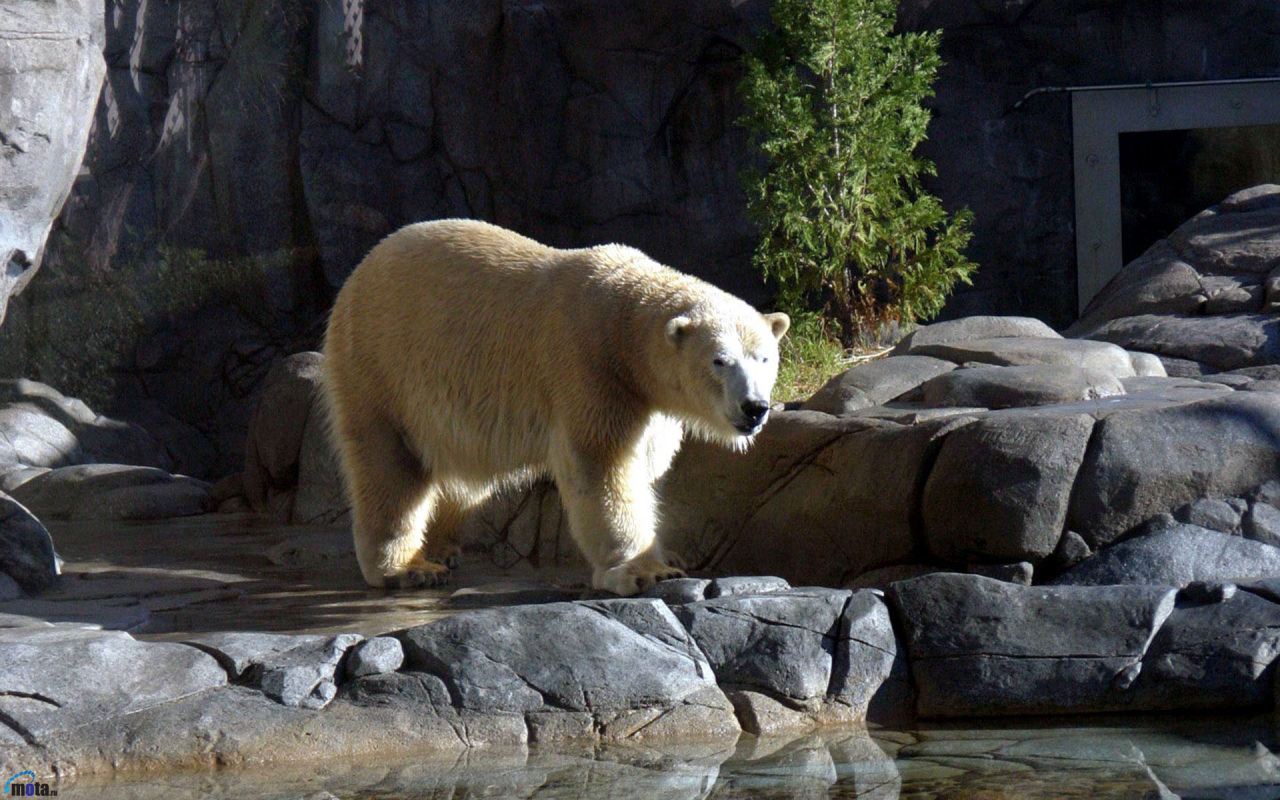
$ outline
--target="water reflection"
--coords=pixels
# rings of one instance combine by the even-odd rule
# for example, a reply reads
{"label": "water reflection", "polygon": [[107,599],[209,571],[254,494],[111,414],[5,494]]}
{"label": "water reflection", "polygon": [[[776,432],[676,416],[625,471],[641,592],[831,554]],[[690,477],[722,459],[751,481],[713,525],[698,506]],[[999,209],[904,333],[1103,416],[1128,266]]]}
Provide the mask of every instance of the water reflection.
{"label": "water reflection", "polygon": [[1275,717],[1147,717],[1075,721],[1047,720],[1044,724],[924,725],[911,730],[825,733],[792,739],[743,737],[736,741],[662,747],[600,747],[474,751],[452,761],[427,758],[383,764],[324,764],[301,768],[171,775],[151,780],[102,782],[85,780],[58,786],[62,797],[133,798],[356,798],[467,798],[471,797],[566,798],[724,798],[831,797],[868,799],[995,798],[1280,798],[1280,758],[1276,757]]}

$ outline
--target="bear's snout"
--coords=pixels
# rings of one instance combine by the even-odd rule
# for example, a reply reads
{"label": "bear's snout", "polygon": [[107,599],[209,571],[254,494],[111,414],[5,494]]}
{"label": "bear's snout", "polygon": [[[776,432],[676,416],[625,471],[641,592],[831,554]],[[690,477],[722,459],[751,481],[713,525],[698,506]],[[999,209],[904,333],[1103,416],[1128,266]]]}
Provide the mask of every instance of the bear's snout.
{"label": "bear's snout", "polygon": [[753,427],[759,425],[771,407],[767,402],[757,399],[748,399],[742,402],[740,408],[747,422]]}

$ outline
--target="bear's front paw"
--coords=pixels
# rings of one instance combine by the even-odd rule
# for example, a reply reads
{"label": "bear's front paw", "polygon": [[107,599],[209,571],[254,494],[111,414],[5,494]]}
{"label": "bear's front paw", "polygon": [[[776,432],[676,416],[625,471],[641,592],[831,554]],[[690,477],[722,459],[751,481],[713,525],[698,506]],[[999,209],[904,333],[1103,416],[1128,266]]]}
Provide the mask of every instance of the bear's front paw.
{"label": "bear's front paw", "polygon": [[449,566],[429,561],[421,557],[417,557],[404,566],[400,572],[383,577],[383,587],[389,590],[406,590],[422,588],[428,588],[445,584],[452,580],[452,572]]}
{"label": "bear's front paw", "polygon": [[650,588],[659,581],[676,578],[686,577],[684,571],[656,559],[639,559],[607,570],[596,570],[592,582],[592,587],[614,593],[621,596],[631,596]]}

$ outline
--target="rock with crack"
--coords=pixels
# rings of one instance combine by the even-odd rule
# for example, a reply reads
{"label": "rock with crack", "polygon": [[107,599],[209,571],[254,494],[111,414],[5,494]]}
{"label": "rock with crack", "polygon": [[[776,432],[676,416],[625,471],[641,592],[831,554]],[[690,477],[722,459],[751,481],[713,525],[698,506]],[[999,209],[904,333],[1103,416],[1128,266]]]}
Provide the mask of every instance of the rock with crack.
{"label": "rock with crack", "polygon": [[362,642],[364,637],[354,634],[340,634],[336,636],[245,633],[232,632],[207,634],[190,638],[187,643],[213,655],[236,681],[259,687],[269,697],[286,706],[317,709],[325,706],[336,696],[338,671],[348,650]]}
{"label": "rock with crack", "polygon": [[60,573],[60,564],[49,533],[36,517],[14,498],[0,492],[0,571],[12,578],[24,591],[36,593],[48,588],[56,582]]}
{"label": "rock with crack", "polygon": [[[83,463],[121,463],[170,470],[173,463],[166,448],[149,433],[137,425],[97,414],[80,400],[67,397],[48,385],[25,379],[0,379],[0,473],[7,474],[23,468],[51,468]],[[5,479],[10,490],[18,484]]]}
{"label": "rock with crack", "polygon": [[46,240],[79,172],[106,69],[102,52],[105,39],[102,7],[95,3],[72,0],[8,0],[0,10],[0,81],[0,152],[5,169],[0,176],[0,323],[4,320],[10,296],[20,293],[35,275],[44,254]]}
{"label": "rock with crack", "polygon": [[1159,710],[1196,709],[1216,711],[1225,709],[1259,707],[1272,705],[1276,658],[1280,653],[1280,606],[1250,591],[1225,592],[1207,601],[1182,600],[1152,641],[1143,660],[1142,670],[1132,688],[1134,710]]}
{"label": "rock with crack", "polygon": [[596,730],[602,738],[634,738],[697,719],[699,725],[738,728],[731,706],[716,685],[716,679],[709,662],[663,601],[654,598],[556,603],[465,612],[402,633],[408,671],[433,675],[446,690],[449,703],[460,712],[536,715],[547,737],[577,729]]}
{"label": "rock with crack", "polygon": [[775,574],[795,584],[837,585],[847,578],[882,565],[910,561],[918,549],[911,522],[919,501],[922,475],[944,434],[959,424],[956,420],[936,420],[908,426],[874,420],[840,419],[813,411],[776,412],[749,452],[740,455],[700,441],[687,442],[661,487],[663,544],[697,568],[732,574]]}
{"label": "rock with crack", "polygon": [[887,594],[904,629],[902,633],[918,695],[917,710],[921,716],[937,717],[1040,713],[1092,712],[1126,708],[1132,701],[1131,687],[1141,671],[1149,643],[1174,609],[1176,590],[1165,587],[1125,586],[1087,587],[1026,587],[976,576],[937,574],[894,584]]}
{"label": "rock with crack", "polygon": [[257,510],[272,513],[282,521],[289,521],[299,480],[299,459],[305,432],[319,392],[323,354],[316,352],[302,352],[285,358],[273,365],[263,382],[262,394],[251,420],[245,448],[244,489],[247,500]]}
{"label": "rock with crack", "polygon": [[1053,583],[1061,585],[1099,585],[1132,584],[1182,587],[1194,581],[1231,581],[1280,576],[1280,548],[1232,535],[1184,524],[1128,539],[1106,548],[1059,576]]}
{"label": "rock with crack", "polygon": [[1088,414],[1009,412],[990,414],[947,434],[923,492],[922,513],[925,536],[933,555],[958,563],[995,559],[1007,561],[1038,560],[1053,553],[1063,531],[1076,474],[1090,440],[1095,421]]}
{"label": "rock with crack", "polygon": [[[854,717],[863,718],[870,700],[890,673],[897,651],[887,610],[872,591],[854,593],[844,590],[810,588],[750,596],[730,596],[682,606],[675,611],[708,659],[722,686],[763,694],[795,710],[818,712],[832,702],[851,710]],[[754,708],[759,705],[746,696],[737,702]]]}
{"label": "rock with crack", "polygon": [[39,747],[58,733],[92,723],[109,720],[118,722],[128,716],[227,684],[227,674],[210,655],[180,644],[140,642],[125,633],[85,629],[72,626],[42,627],[0,628],[0,747],[24,744]]}

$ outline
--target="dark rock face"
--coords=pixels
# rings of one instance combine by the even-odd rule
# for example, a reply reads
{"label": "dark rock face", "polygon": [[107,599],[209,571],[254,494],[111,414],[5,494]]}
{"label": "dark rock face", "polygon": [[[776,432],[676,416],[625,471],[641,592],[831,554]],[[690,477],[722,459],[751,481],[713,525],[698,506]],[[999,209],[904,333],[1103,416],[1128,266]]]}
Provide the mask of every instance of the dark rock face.
{"label": "dark rock face", "polygon": [[903,637],[918,691],[918,712],[925,716],[959,716],[1022,713],[1059,713],[1124,707],[1130,701],[1127,691],[1142,669],[1142,660],[1153,637],[1173,611],[1176,591],[1165,587],[1025,587],[975,576],[939,574],[894,584],[888,594],[904,627]]}
{"label": "dark rock face", "polygon": [[7,575],[26,591],[35,593],[45,589],[56,581],[60,572],[58,561],[50,536],[38,519],[12,497],[0,492],[0,572]]}
{"label": "dark rock face", "polygon": [[102,55],[104,37],[102,4],[89,0],[13,0],[0,7],[0,38],[6,43],[0,55],[0,97],[6,98],[0,109],[0,256],[0,324],[4,321],[9,298],[25,289],[41,263],[49,231],[65,202],[81,165],[105,71]]}

